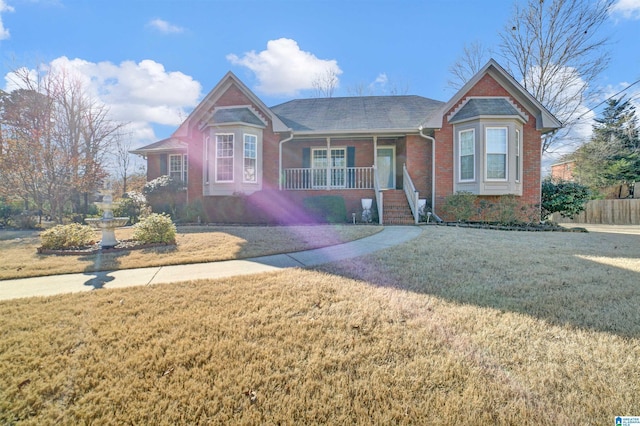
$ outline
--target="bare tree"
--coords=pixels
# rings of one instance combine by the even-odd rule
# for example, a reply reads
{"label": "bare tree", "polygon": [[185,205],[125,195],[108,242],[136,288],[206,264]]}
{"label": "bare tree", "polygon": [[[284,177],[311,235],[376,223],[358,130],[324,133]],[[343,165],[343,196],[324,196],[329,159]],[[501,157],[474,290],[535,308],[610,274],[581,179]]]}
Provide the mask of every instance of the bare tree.
{"label": "bare tree", "polygon": [[121,125],[106,118],[108,111],[105,106],[90,99],[79,79],[62,70],[35,73],[25,68],[20,68],[11,73],[16,83],[21,88],[12,92],[2,111],[3,139],[12,141],[12,149],[3,154],[2,162],[11,165],[6,174],[10,181],[15,182],[26,203],[33,201],[40,210],[45,206],[60,221],[65,208],[71,206],[74,212],[87,212],[89,194],[96,190],[105,176],[104,157],[115,132]]}
{"label": "bare tree", "polygon": [[463,53],[449,68],[450,77],[447,83],[449,87],[458,90],[490,60],[492,53],[491,49],[485,48],[480,41],[475,41],[465,45],[463,49]]}
{"label": "bare tree", "polygon": [[507,69],[529,92],[552,112],[564,125],[564,129],[553,137],[544,139],[542,148],[544,152],[551,152],[552,148],[566,135],[578,119],[584,106],[594,95],[596,91],[594,84],[596,78],[608,65],[609,55],[606,49],[608,37],[600,35],[601,28],[608,18],[609,9],[616,0],[528,0],[523,6],[516,1],[512,18],[501,35],[501,55]]}
{"label": "bare tree", "polygon": [[119,132],[115,139],[115,144],[113,153],[114,169],[117,177],[122,185],[121,195],[128,191],[128,180],[133,171],[132,169],[133,165],[132,159],[130,151],[132,147],[133,141],[130,133]]}
{"label": "bare tree", "polygon": [[314,79],[312,83],[315,93],[315,97],[332,97],[339,83],[338,74],[335,70],[328,68],[323,73],[319,73]]}

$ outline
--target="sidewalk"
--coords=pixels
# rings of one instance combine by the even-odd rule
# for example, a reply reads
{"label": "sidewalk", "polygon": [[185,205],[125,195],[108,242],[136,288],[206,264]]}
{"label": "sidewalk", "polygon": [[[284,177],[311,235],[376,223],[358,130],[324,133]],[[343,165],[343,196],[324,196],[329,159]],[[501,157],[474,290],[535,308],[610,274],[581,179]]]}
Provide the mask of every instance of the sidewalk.
{"label": "sidewalk", "polygon": [[105,288],[110,289],[202,279],[212,279],[274,271],[284,268],[313,266],[340,260],[353,258],[397,245],[415,238],[422,232],[422,228],[414,226],[394,226],[385,228],[377,234],[358,240],[338,245],[305,251],[246,259],[184,265],[178,265],[111,271],[80,273],[7,280],[0,281],[0,300],[6,300],[37,296],[46,296]]}

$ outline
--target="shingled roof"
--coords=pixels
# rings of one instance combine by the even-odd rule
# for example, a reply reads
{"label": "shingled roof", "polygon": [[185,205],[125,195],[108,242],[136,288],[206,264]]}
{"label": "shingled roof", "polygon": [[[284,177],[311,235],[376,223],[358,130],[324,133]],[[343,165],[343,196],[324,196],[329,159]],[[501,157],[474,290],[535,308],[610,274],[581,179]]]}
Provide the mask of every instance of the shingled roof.
{"label": "shingled roof", "polygon": [[439,101],[417,96],[369,96],[361,97],[315,98],[294,100],[272,107],[271,110],[290,128],[295,132],[304,133],[342,131],[346,132],[353,131],[409,130],[417,129],[427,117],[438,112],[444,103]]}
{"label": "shingled roof", "polygon": [[457,122],[482,116],[519,116],[526,119],[506,98],[471,98],[457,111],[453,115],[449,120],[449,122]]}
{"label": "shingled roof", "polygon": [[165,151],[187,151],[188,146],[186,142],[178,138],[174,137],[170,137],[134,150],[129,151],[134,154],[145,155],[149,153],[159,153]]}
{"label": "shingled roof", "polygon": [[251,110],[247,107],[242,107],[238,108],[228,108],[216,110],[213,116],[213,122],[217,124],[232,123],[245,123],[264,127],[265,123]]}

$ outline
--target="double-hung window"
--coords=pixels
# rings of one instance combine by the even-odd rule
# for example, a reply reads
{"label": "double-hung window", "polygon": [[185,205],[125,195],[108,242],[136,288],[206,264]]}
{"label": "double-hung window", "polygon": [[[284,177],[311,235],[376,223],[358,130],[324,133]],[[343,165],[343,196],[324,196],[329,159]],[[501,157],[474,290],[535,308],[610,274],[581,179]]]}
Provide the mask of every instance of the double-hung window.
{"label": "double-hung window", "polygon": [[327,176],[329,176],[329,182],[331,187],[345,187],[346,183],[346,148],[331,148],[329,156],[326,149],[314,149],[312,152],[312,187],[327,187]]}
{"label": "double-hung window", "polygon": [[249,134],[244,134],[243,161],[243,182],[253,183],[257,182],[257,136]]}
{"label": "double-hung window", "polygon": [[486,176],[487,180],[507,180],[507,146],[508,134],[506,127],[491,127],[486,129]]}
{"label": "double-hung window", "polygon": [[470,129],[459,132],[459,181],[471,181],[475,180],[475,129]]}
{"label": "double-hung window", "polygon": [[169,155],[169,174],[170,178],[181,183],[186,186],[188,182],[187,163],[188,156],[185,154],[177,154],[173,155]]}
{"label": "double-hung window", "polygon": [[216,182],[232,182],[234,179],[234,134],[216,134]]}

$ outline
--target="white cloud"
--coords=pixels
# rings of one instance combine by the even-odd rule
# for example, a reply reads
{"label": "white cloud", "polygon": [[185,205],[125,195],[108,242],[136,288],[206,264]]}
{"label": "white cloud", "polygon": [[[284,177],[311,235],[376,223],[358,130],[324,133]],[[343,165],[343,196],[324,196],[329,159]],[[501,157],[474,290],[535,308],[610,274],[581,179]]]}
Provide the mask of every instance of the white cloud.
{"label": "white cloud", "polygon": [[342,74],[342,70],[338,67],[336,60],[323,60],[308,52],[302,51],[295,40],[282,38],[276,40],[272,40],[267,43],[267,49],[257,53],[255,51],[247,52],[241,57],[234,54],[227,55],[227,59],[233,64],[245,67],[254,72],[258,80],[258,91],[270,95],[293,96],[303,90],[313,89],[313,82],[321,75],[325,75],[328,71],[336,76]]}
{"label": "white cloud", "polygon": [[640,0],[618,0],[611,9],[611,12],[617,14],[622,15],[623,18],[630,19],[640,19]]}
{"label": "white cloud", "polygon": [[152,20],[147,24],[148,26],[166,34],[171,34],[180,33],[184,32],[184,28],[174,25],[164,20],[158,18]]}
{"label": "white cloud", "polygon": [[4,27],[1,14],[4,12],[13,12],[14,8],[8,5],[4,0],[0,0],[0,40],[4,40],[9,38],[10,37],[10,33],[8,29]]}
{"label": "white cloud", "polygon": [[[141,138],[137,145],[155,140],[152,124],[175,126],[179,125],[198,102],[201,95],[201,84],[191,77],[180,72],[167,72],[162,64],[149,60],[144,60],[138,63],[126,61],[118,65],[110,62],[95,63],[76,58],[59,57],[46,65],[45,70],[58,71],[63,70],[74,75],[82,81],[88,94],[108,106],[112,120],[131,123],[135,136]],[[5,76],[7,92],[21,86],[13,74],[9,73]],[[28,70],[35,78],[36,70]]]}

